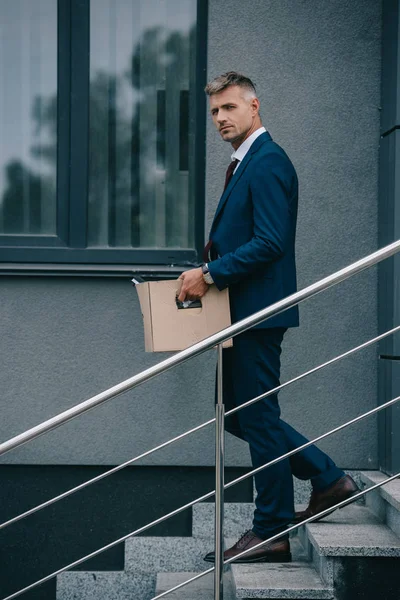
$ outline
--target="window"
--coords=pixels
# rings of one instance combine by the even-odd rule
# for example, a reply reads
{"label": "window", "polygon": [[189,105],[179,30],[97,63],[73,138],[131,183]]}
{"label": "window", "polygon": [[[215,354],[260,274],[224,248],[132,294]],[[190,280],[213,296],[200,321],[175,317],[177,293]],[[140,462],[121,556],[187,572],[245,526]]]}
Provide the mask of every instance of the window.
{"label": "window", "polygon": [[21,0],[10,2],[2,1],[0,5],[0,128],[1,134],[0,157],[0,196],[1,200],[0,223],[0,234],[6,234],[55,236],[56,230],[57,123],[57,5],[51,0],[36,2]]}
{"label": "window", "polygon": [[203,90],[205,75],[205,3],[198,0],[58,0],[0,0],[0,217],[0,252],[3,260],[11,263],[118,264],[167,265],[195,262],[203,241],[205,103]]}

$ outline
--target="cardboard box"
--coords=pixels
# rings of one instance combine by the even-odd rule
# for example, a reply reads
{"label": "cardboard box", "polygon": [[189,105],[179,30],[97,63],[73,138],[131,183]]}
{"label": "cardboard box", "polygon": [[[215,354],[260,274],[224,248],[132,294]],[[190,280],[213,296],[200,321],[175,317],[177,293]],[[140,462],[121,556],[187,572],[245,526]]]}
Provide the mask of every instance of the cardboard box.
{"label": "cardboard box", "polygon": [[[201,300],[201,307],[177,308],[177,294],[182,283],[177,280],[166,280],[140,283],[135,286],[138,294],[144,323],[145,347],[146,352],[158,352],[183,350],[197,342],[231,325],[228,290],[219,291],[215,286],[211,286],[207,293]],[[232,347],[232,339],[224,343],[224,347]]]}

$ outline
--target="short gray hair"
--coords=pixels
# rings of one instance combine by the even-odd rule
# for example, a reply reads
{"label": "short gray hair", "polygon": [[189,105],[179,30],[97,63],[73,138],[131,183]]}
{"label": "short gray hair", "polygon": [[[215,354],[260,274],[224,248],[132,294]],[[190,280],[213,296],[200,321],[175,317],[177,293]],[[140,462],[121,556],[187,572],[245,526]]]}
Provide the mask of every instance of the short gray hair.
{"label": "short gray hair", "polygon": [[205,88],[205,93],[209,96],[219,93],[231,86],[237,86],[248,92],[248,95],[252,97],[256,97],[256,89],[254,83],[247,77],[235,71],[230,71],[215,78],[208,83]]}

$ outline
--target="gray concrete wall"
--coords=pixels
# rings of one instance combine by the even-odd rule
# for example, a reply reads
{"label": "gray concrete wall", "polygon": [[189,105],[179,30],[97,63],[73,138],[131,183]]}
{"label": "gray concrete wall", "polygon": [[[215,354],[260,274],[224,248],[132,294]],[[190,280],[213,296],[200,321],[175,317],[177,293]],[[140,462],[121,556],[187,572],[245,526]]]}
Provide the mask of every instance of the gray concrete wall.
{"label": "gray concrete wall", "polygon": [[[400,50],[400,0],[385,0],[383,7],[382,82],[382,102],[380,162],[379,227],[379,244],[384,245],[400,238],[400,153],[400,91],[399,86]],[[379,266],[379,292],[378,296],[379,326],[383,329],[394,327],[400,323],[400,253]],[[397,434],[400,427],[400,406],[397,404],[380,415],[380,468],[391,475],[400,470],[400,440]],[[379,385],[379,398],[381,403],[400,395],[400,362],[391,360],[381,360],[378,376]],[[380,353],[389,356],[400,356],[400,337],[398,333],[381,342]]]}
{"label": "gray concrete wall", "polygon": [[[379,136],[381,3],[376,0],[307,2],[299,0],[209,0],[208,77],[233,69],[241,70],[256,80],[265,126],[290,155],[298,171],[301,190],[297,249],[300,288],[377,249],[377,177]],[[54,278],[0,278],[0,401],[2,413],[0,432],[2,441],[161,360],[165,355],[144,354],[140,310],[128,279]],[[213,416],[214,355],[199,358],[132,391],[4,457],[2,463],[73,464],[117,464]],[[283,381],[377,334],[377,289],[375,269],[306,302],[301,308],[301,328],[289,332],[284,342]],[[308,436],[316,435],[377,404],[377,356],[374,348],[293,386],[280,397],[284,417]],[[345,468],[375,468],[377,464],[377,431],[374,419],[320,444]],[[142,464],[209,465],[213,463],[212,433],[210,429],[147,459]],[[207,225],[211,220],[220,194],[230,153],[209,122],[207,136]],[[247,446],[227,436],[227,464],[248,465]]]}

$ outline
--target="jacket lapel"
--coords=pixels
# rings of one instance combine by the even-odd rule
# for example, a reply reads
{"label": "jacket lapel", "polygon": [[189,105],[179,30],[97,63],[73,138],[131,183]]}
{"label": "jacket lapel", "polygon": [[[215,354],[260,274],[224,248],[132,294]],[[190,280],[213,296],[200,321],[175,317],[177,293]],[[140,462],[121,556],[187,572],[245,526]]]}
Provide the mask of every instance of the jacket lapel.
{"label": "jacket lapel", "polygon": [[225,205],[230,194],[251,160],[253,154],[266,142],[272,139],[268,132],[263,132],[253,143],[232,177],[227,187],[221,197],[215,213],[210,233],[212,232]]}

